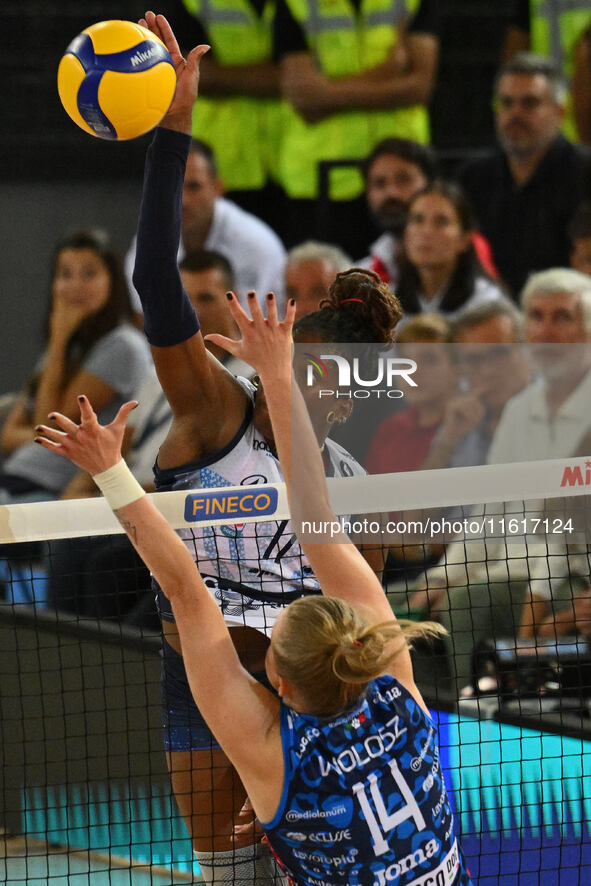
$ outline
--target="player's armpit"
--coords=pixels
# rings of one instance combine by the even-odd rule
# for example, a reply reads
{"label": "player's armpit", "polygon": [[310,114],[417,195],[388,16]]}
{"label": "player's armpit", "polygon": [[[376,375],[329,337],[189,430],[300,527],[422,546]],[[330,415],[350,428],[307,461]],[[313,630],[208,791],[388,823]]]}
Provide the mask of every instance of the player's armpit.
{"label": "player's armpit", "polygon": [[173,413],[173,423],[168,435],[160,449],[158,457],[159,467],[166,468],[186,464],[199,458],[221,452],[237,434],[247,414],[249,401],[247,393],[237,380],[211,355],[206,352],[207,363],[202,373],[190,373],[179,349],[183,346],[165,349],[173,352],[171,361],[163,358],[164,367],[157,364],[159,379]]}

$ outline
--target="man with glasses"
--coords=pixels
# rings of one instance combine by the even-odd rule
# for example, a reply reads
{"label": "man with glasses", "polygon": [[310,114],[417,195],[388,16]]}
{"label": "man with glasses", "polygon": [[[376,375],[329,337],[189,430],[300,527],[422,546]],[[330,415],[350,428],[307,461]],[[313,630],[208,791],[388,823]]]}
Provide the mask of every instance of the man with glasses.
{"label": "man with glasses", "polygon": [[591,74],[589,67],[589,36],[591,25],[591,9],[588,0],[514,0],[512,12],[509,19],[502,52],[503,60],[507,61],[516,53],[527,50],[552,58],[569,78],[571,87],[566,118],[562,130],[570,140],[591,144],[591,120],[589,116],[589,85]]}
{"label": "man with glasses", "polygon": [[567,229],[571,216],[587,194],[590,151],[584,147],[571,144],[560,132],[565,111],[566,85],[561,74],[551,60],[528,53],[519,53],[500,70],[495,87],[495,112],[498,146],[487,155],[466,165],[459,173],[460,180],[470,199],[482,232],[491,244],[496,265],[502,277],[517,296],[530,272],[568,264],[569,248]]}
{"label": "man with glasses", "polygon": [[[542,606],[545,613],[544,626],[549,633],[555,623],[571,616],[580,588],[590,580],[586,545],[570,544],[568,533],[547,536],[540,532],[538,541],[510,535],[470,541],[459,540],[449,545],[440,564],[428,571],[418,584],[418,591],[411,599],[411,608],[429,608],[449,631],[445,642],[455,688],[460,691],[472,678],[472,652],[483,639],[530,634],[542,625],[531,622]],[[523,334],[534,375],[533,380],[511,399],[503,410],[488,451],[490,465],[569,457],[578,450],[591,425],[588,405],[591,399],[591,278],[570,269],[556,268],[532,276],[522,292]],[[513,516],[517,518],[545,516],[544,501],[523,503],[517,501],[478,509],[478,514]]]}

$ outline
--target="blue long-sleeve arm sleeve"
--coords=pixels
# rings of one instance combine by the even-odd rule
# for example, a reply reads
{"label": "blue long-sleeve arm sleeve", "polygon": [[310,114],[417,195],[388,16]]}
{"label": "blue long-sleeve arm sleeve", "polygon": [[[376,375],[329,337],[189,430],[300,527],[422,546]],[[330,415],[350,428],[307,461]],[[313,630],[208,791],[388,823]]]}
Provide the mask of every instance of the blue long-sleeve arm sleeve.
{"label": "blue long-sleeve arm sleeve", "polygon": [[147,152],[142,199],[138,225],[136,254],[133,281],[142,303],[146,336],[150,344],[159,347],[173,346],[187,340],[199,330],[199,322],[194,309],[182,285],[177,259],[181,230],[182,191],[187,159],[191,142],[191,136],[171,130],[157,128]]}

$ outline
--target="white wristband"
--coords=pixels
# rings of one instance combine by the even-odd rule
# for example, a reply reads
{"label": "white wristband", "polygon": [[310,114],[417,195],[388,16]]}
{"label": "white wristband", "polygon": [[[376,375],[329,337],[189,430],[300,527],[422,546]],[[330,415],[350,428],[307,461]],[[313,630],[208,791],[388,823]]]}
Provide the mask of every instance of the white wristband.
{"label": "white wristband", "polygon": [[93,479],[111,508],[117,510],[137,500],[146,494],[122,458],[117,464],[99,474],[93,475]]}

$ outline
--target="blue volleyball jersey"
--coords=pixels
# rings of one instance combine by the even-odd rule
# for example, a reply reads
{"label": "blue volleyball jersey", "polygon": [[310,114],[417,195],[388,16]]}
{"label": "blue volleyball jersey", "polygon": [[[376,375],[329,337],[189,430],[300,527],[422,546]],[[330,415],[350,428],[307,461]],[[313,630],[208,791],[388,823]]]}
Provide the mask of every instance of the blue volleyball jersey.
{"label": "blue volleyball jersey", "polygon": [[282,704],[281,731],[285,763],[284,788],[277,813],[270,822],[262,823],[271,846],[291,880],[299,886],[466,886],[471,883],[456,837],[454,820],[440,766],[436,725],[401,684],[388,675],[371,682],[362,702],[351,712],[329,721],[298,713]]}

